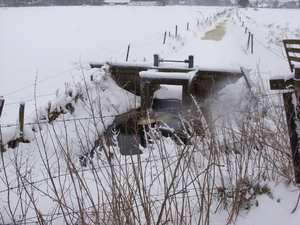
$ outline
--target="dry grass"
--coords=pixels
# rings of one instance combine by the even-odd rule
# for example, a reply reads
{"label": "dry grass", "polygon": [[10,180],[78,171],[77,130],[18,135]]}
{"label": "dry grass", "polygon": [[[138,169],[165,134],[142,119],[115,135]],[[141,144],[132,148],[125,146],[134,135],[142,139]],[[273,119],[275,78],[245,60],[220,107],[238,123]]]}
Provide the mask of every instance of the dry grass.
{"label": "dry grass", "polygon": [[[56,126],[50,124],[37,126],[43,128],[35,131],[35,142],[21,148],[9,149],[11,154],[5,153],[2,159],[1,174],[1,181],[5,186],[1,200],[5,205],[1,210],[0,223],[8,223],[2,218],[8,218],[14,224],[28,223],[49,224],[57,223],[78,224],[209,224],[212,215],[220,212],[227,213],[227,223],[234,223],[240,212],[257,206],[256,195],[266,194],[272,199],[272,193],[268,186],[269,181],[293,183],[293,170],[290,153],[288,147],[283,106],[277,96],[266,95],[263,88],[259,88],[254,96],[244,93],[234,106],[225,109],[222,105],[231,105],[220,100],[213,105],[213,120],[206,123],[199,129],[191,124],[186,124],[189,136],[188,144],[174,144],[174,140],[162,136],[158,130],[151,126],[146,126],[148,148],[141,148],[144,154],[132,156],[121,156],[118,150],[123,146],[108,146],[99,128],[99,122],[105,127],[105,118],[98,119],[94,116],[87,126],[81,121],[65,121]],[[88,154],[94,145],[90,140],[91,135],[98,139],[98,147],[92,155]],[[93,100],[91,95],[85,93],[86,105],[92,105]],[[92,115],[101,115],[99,108],[89,107]],[[85,155],[85,168],[80,163],[79,156]],[[70,132],[74,133],[75,139],[70,138]],[[201,113],[194,118],[202,118]],[[70,131],[70,126],[75,129]]]}

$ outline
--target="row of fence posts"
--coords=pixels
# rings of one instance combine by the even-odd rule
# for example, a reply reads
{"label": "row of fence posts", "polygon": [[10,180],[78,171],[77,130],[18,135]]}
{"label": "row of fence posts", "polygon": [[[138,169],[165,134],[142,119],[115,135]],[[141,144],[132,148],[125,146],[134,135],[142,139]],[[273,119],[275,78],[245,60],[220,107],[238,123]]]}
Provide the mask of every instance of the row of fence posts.
{"label": "row of fence posts", "polygon": [[[126,62],[128,61],[130,49],[130,43],[127,48],[126,58]],[[176,25],[175,28],[175,38],[179,37],[178,36],[178,25]],[[163,40],[163,44],[164,44],[166,43],[167,31],[165,31]],[[189,23],[188,21],[186,26],[187,32],[189,29]],[[171,34],[169,31],[169,36],[171,36]],[[198,25],[199,23],[199,19],[197,23]]]}
{"label": "row of fence posts", "polygon": [[[250,51],[252,55],[253,53],[253,46],[254,48],[253,43],[254,36],[253,38],[253,33],[250,32],[246,26],[245,29],[245,33],[246,35],[248,31],[247,47],[247,49],[248,51],[250,47]],[[239,19],[239,22],[242,22],[242,25],[240,26],[244,27],[245,24],[244,21],[241,21],[241,17],[237,15]]]}
{"label": "row of fence posts", "polygon": [[[248,49],[250,48],[251,52],[252,55],[253,53],[253,42],[254,36],[253,38],[253,33],[249,32],[247,27],[245,27],[245,33],[246,35],[248,30],[247,50]],[[127,50],[126,58],[126,62],[128,61],[130,49],[130,45],[129,43]],[[178,25],[176,25],[175,28],[175,38],[179,37],[178,36]],[[165,44],[166,43],[167,31],[165,31],[163,40],[163,44]],[[187,22],[186,26],[186,30],[189,31],[189,22]],[[199,26],[200,22],[198,18],[197,21],[197,26]],[[244,21],[242,21],[242,27],[244,27]],[[241,17],[238,16],[240,23],[241,21]],[[171,32],[169,32],[169,36],[171,36]],[[206,23],[208,19],[207,17],[206,21]]]}

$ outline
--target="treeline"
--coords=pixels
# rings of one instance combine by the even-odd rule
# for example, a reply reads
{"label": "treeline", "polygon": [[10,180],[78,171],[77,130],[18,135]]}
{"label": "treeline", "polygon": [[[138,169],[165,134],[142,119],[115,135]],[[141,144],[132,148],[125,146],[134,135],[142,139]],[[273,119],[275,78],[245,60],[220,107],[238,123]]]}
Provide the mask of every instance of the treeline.
{"label": "treeline", "polygon": [[[101,5],[105,4],[105,0],[0,0],[0,6],[5,7],[14,7],[35,6],[55,6],[80,5]],[[228,5],[232,5],[232,2],[229,0],[193,0],[195,1],[187,0],[155,0],[160,4],[158,5],[180,4],[185,4],[189,5],[191,4],[196,5],[213,6],[224,5],[222,6]],[[114,0],[116,1],[109,0],[108,2],[122,3],[126,4],[126,0]],[[152,1],[150,0],[128,0],[128,2],[132,1]]]}
{"label": "treeline", "polygon": [[102,5],[104,2],[104,0],[0,0],[0,6],[11,7],[15,7],[34,6],[59,6],[78,5]]}
{"label": "treeline", "polygon": [[[192,5],[215,6],[228,6],[239,5],[243,7],[273,8],[300,8],[300,0],[292,0],[288,2],[282,2],[279,0],[257,0],[254,2],[249,2],[249,0],[234,0],[236,1],[228,0],[152,0],[152,2],[157,2],[157,5]],[[37,6],[57,6],[80,5],[102,5],[111,3],[120,4],[126,4],[130,2],[151,2],[151,0],[0,0],[0,7],[14,7]]]}

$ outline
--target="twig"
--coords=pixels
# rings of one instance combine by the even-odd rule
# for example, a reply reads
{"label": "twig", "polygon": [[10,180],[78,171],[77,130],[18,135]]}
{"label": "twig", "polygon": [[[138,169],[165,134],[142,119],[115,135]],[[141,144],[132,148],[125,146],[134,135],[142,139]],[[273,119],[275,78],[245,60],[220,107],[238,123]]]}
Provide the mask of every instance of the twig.
{"label": "twig", "polygon": [[291,213],[292,214],[295,212],[298,206],[300,199],[300,192],[298,198],[298,199],[295,207]]}

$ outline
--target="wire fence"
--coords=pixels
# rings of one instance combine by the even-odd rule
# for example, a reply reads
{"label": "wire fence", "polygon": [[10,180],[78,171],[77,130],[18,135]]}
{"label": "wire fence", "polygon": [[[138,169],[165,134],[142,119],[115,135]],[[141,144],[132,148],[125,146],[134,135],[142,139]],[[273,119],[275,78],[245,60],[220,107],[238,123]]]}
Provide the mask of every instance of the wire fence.
{"label": "wire fence", "polygon": [[[117,116],[115,113],[111,115],[93,116],[89,117],[85,117],[66,119],[60,119],[52,120],[51,123],[62,123],[75,121],[90,120],[108,118],[113,118]],[[272,98],[276,96],[281,99],[283,97],[281,96],[284,91],[278,91],[278,92],[270,94],[266,94],[254,95],[257,100],[261,99]],[[39,120],[41,121],[33,122],[28,122],[23,124],[22,125],[27,126],[38,125],[43,124],[47,124],[50,122],[46,120]],[[17,127],[21,125],[21,124],[20,123],[16,123],[12,124],[2,124],[1,126],[2,128]],[[175,108],[174,107],[170,108],[164,108],[165,111],[171,110],[175,110],[177,109],[178,111],[190,109],[186,105],[185,107]],[[241,98],[232,98],[229,100],[223,101],[218,99],[218,103],[226,104],[232,101],[239,100],[241,100]],[[146,111],[139,111],[140,114],[148,112]],[[27,100],[30,101],[34,101],[32,100]]]}

